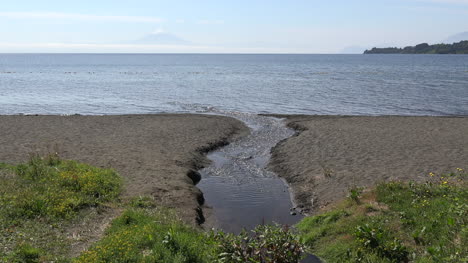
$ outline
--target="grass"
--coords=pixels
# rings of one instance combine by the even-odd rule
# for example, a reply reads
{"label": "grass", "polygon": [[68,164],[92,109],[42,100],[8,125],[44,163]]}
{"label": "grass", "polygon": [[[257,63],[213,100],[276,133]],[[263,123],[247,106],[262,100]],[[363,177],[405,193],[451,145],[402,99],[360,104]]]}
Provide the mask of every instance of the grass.
{"label": "grass", "polygon": [[308,246],[310,251],[328,262],[468,262],[468,201],[467,174],[459,168],[456,173],[438,176],[431,173],[426,183],[413,183],[393,182],[381,184],[371,191],[364,193],[351,192],[349,198],[334,208],[320,215],[305,218],[297,225],[304,243]]}
{"label": "grass", "polygon": [[[136,197],[125,203],[117,199],[121,188],[121,179],[113,170],[97,168],[73,161],[61,160],[55,154],[43,158],[33,155],[29,162],[17,165],[0,164],[0,262],[73,262],[77,263],[94,262],[183,262],[187,263],[236,262],[269,262],[273,259],[277,263],[296,262],[300,259],[303,249],[296,236],[289,229],[276,226],[260,226],[251,233],[244,232],[240,235],[233,235],[220,232],[205,232],[186,225],[178,219],[173,212],[159,207],[151,197]],[[69,235],[70,229],[82,226],[89,216],[89,210],[108,206],[116,206],[125,211],[112,221],[101,239],[75,258],[71,256],[72,239]]]}
{"label": "grass", "polygon": [[148,262],[203,263],[224,262],[228,263],[241,262],[276,262],[281,263],[298,262],[302,255],[303,250],[297,238],[289,230],[276,226],[263,225],[258,227],[251,233],[244,232],[239,235],[228,234],[221,232],[205,232],[186,225],[178,219],[172,211],[156,208],[150,197],[140,197],[130,202],[130,207],[118,218],[114,220],[103,238],[73,261],[74,263],[109,262]]}
{"label": "grass", "polygon": [[216,248],[215,241],[206,234],[191,227],[185,225],[167,211],[159,211],[156,209],[134,208],[129,208],[119,217],[112,222],[111,226],[107,229],[105,237],[72,262],[78,263],[105,262],[183,262],[203,263],[214,262],[216,257]]}
{"label": "grass", "polygon": [[[444,175],[430,174],[426,183],[413,183],[393,182],[381,184],[368,192],[356,187],[351,189],[348,199],[322,214],[303,219],[297,226],[298,233],[286,227],[266,225],[260,225],[255,230],[236,235],[219,232],[205,232],[186,225],[171,211],[160,207],[151,197],[136,197],[125,203],[118,199],[122,180],[113,170],[97,168],[73,161],[62,160],[53,154],[44,158],[32,156],[29,162],[17,165],[0,164],[0,262],[72,262],[76,263],[99,262],[168,262],[191,263],[220,262],[230,263],[245,262],[272,262],[285,263],[298,262],[303,255],[304,243],[308,251],[320,257],[326,262],[468,262],[468,200],[467,175],[461,168],[455,173]],[[90,209],[104,209],[109,206],[117,206],[124,211],[113,220],[101,239],[75,258],[69,256],[72,242],[67,233],[70,227],[81,226],[89,214]]]}
{"label": "grass", "polygon": [[54,154],[43,158],[35,155],[30,158],[29,162],[17,165],[0,164],[0,236],[0,262],[36,262],[53,261],[57,262],[66,261],[70,241],[66,236],[66,229],[78,215],[83,216],[85,209],[100,207],[116,199],[121,189],[121,178],[113,170],[96,168],[91,166],[73,161],[61,160]]}

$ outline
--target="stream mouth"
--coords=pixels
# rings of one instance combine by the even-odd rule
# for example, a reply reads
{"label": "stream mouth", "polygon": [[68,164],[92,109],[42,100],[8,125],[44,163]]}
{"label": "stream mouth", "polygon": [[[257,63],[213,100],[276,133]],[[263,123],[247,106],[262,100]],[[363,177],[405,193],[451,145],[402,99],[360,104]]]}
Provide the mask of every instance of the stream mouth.
{"label": "stream mouth", "polygon": [[201,170],[202,180],[196,185],[204,194],[205,206],[209,207],[209,212],[205,213],[206,219],[205,227],[221,229],[227,232],[238,233],[244,229],[249,230],[260,224],[277,223],[283,225],[292,225],[298,222],[303,216],[295,210],[287,184],[274,173],[266,169],[271,156],[271,148],[281,141],[293,135],[295,131],[286,127],[281,119],[253,114],[226,112],[213,112],[215,113],[236,118],[242,121],[250,128],[251,132],[248,136],[243,137],[220,149],[208,154],[208,158],[212,161],[211,165]]}
{"label": "stream mouth", "polygon": [[[266,168],[271,158],[271,149],[281,141],[295,135],[295,130],[286,127],[282,119],[248,113],[223,111],[216,108],[197,105],[182,105],[189,110],[200,113],[221,115],[235,118],[245,123],[250,129],[250,135],[239,138],[228,145],[210,153],[206,156],[212,161],[209,166],[199,171],[202,178],[197,187],[203,192],[204,198],[203,212],[206,220],[202,226],[206,229],[213,228],[236,234],[242,231],[254,229],[257,225],[275,223],[282,225],[294,225],[302,219],[301,209],[296,207],[293,202],[293,197],[286,182],[271,171]],[[320,259],[313,255],[307,253],[301,263],[321,263]]]}

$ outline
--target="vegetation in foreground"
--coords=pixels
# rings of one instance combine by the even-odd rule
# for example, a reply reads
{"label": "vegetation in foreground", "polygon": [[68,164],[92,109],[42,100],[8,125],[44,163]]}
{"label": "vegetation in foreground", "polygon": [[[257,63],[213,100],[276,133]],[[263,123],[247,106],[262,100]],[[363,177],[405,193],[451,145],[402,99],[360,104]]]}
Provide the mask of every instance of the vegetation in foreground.
{"label": "vegetation in foreground", "polygon": [[460,168],[457,172],[446,175],[436,175],[431,173],[426,183],[413,183],[393,182],[381,184],[371,191],[363,194],[360,188],[351,189],[349,199],[338,205],[331,210],[320,215],[306,218],[297,225],[303,241],[309,247],[311,252],[328,262],[468,262],[468,201],[467,174]]}
{"label": "vegetation in foreground", "polygon": [[[306,218],[298,225],[299,235],[285,227],[261,225],[251,232],[236,235],[219,232],[203,232],[184,224],[170,211],[159,208],[151,197],[137,197],[127,203],[118,202],[118,195],[121,189],[121,179],[113,170],[97,168],[72,161],[60,160],[55,154],[44,158],[33,156],[28,163],[13,166],[0,163],[0,262],[73,262],[77,263],[96,262],[240,262],[299,262],[303,254],[305,243],[310,252],[329,262],[468,262],[468,191],[466,183],[467,174],[460,169],[455,173],[437,176],[431,173],[426,183],[412,183],[394,182],[382,184],[373,190],[365,193],[359,188],[351,189],[348,199],[333,209],[320,215]],[[70,256],[70,239],[67,235],[67,228],[80,223],[90,208],[106,207],[112,205],[124,208],[124,212],[112,222],[101,239],[75,259]]]}
{"label": "vegetation in foreground", "polygon": [[206,233],[185,225],[169,211],[157,209],[150,198],[141,198],[136,202],[132,202],[133,207],[128,209],[118,218],[114,220],[111,226],[107,231],[105,237],[72,262],[78,263],[105,262],[149,262],[202,263],[225,262],[230,263],[259,262],[276,262],[281,263],[298,262],[303,254],[303,250],[298,238],[286,228],[265,225],[259,226],[251,233],[244,232],[239,235],[227,234],[220,232],[213,232]]}
{"label": "vegetation in foreground", "polygon": [[73,161],[60,160],[56,155],[50,155],[45,158],[33,155],[28,163],[13,166],[0,163],[0,262],[54,262],[66,261],[69,252],[70,242],[66,235],[67,229],[78,216],[86,216],[82,213],[87,209],[101,207],[115,200],[120,192],[121,188],[121,179],[113,170],[96,168],[91,166]]}
{"label": "vegetation in foreground", "polygon": [[99,262],[214,262],[216,248],[214,240],[209,238],[203,233],[181,223],[167,212],[158,211],[155,209],[133,208],[127,210],[119,217],[113,221],[105,236],[88,250],[72,262],[88,263]]}
{"label": "vegetation in foreground", "polygon": [[[160,262],[184,262],[188,263],[207,262],[276,262],[281,263],[298,262],[302,256],[303,249],[298,237],[287,228],[276,226],[260,226],[251,233],[244,232],[239,235],[212,232],[206,233],[183,224],[171,211],[158,208],[156,203],[149,197],[138,197],[127,203],[118,202],[118,195],[121,189],[121,179],[113,170],[97,168],[72,161],[60,160],[55,154],[43,158],[33,155],[28,163],[15,166],[0,164],[0,262]],[[87,216],[88,208],[97,208],[107,206],[116,206],[126,209],[120,216],[114,219],[102,238],[76,258],[71,258],[70,254],[71,240],[67,233],[68,228],[82,225],[82,218]]]}

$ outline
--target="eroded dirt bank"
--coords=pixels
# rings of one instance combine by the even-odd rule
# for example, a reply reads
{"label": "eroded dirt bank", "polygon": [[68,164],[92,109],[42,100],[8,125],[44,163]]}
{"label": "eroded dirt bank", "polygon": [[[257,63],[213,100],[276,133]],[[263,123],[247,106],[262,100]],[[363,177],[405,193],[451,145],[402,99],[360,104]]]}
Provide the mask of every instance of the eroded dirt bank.
{"label": "eroded dirt bank", "polygon": [[201,192],[194,185],[194,181],[199,179],[196,171],[208,162],[203,153],[211,149],[228,142],[238,136],[248,133],[248,128],[241,122],[230,117],[187,114],[158,114],[152,115],[89,116],[0,116],[0,162],[15,163],[27,160],[30,154],[35,152],[44,153],[58,151],[62,158],[76,160],[100,167],[111,167],[118,171],[125,179],[124,198],[142,195],[153,195],[162,205],[175,208],[184,221],[195,224],[200,219],[199,203],[202,198]]}
{"label": "eroded dirt bank", "polygon": [[279,143],[272,151],[272,157],[269,167],[279,175],[285,178],[293,190],[297,203],[303,207],[307,213],[345,197],[353,186],[370,186],[382,181],[395,180],[422,180],[429,172],[442,173],[453,171],[458,167],[465,169],[468,165],[468,117],[412,117],[390,116],[368,117],[334,116],[277,116],[287,118],[287,125],[299,131],[296,135]]}

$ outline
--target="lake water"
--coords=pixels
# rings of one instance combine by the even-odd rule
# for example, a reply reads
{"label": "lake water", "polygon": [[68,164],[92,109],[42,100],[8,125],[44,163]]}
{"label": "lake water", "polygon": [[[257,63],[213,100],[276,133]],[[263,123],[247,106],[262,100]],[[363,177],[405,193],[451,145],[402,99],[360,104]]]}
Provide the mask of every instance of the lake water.
{"label": "lake water", "polygon": [[186,112],[203,111],[211,107],[229,111],[257,113],[312,114],[391,115],[468,115],[468,55],[238,55],[114,54],[0,54],[0,114],[104,114]]}

